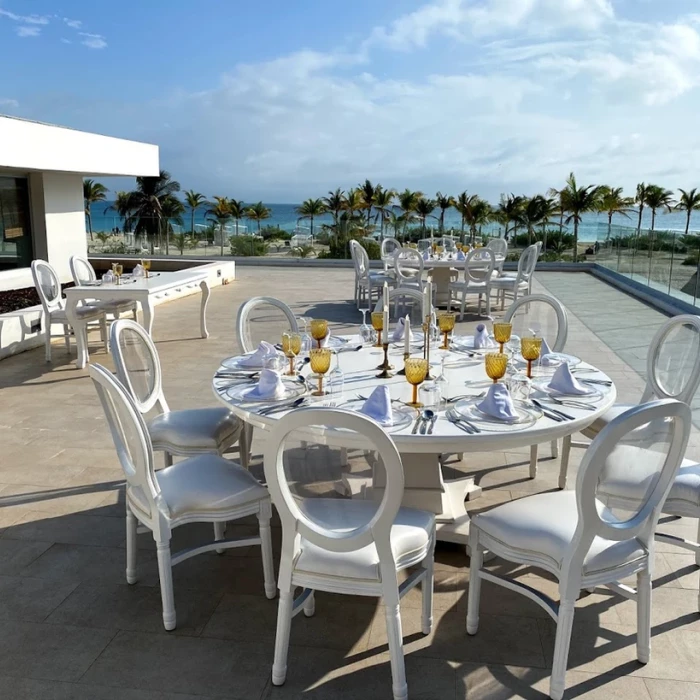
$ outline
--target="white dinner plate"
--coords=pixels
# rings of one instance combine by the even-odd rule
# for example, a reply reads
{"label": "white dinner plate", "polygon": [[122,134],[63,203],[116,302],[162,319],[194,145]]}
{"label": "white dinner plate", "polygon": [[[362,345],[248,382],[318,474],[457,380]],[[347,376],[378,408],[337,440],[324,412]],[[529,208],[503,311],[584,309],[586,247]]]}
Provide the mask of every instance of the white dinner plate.
{"label": "white dinner plate", "polygon": [[598,389],[590,385],[582,384],[588,393],[582,394],[570,394],[564,393],[553,388],[549,384],[552,378],[548,377],[534,380],[532,384],[533,388],[557,398],[565,401],[567,400],[574,401],[579,400],[584,402],[595,401],[599,400],[603,395]]}
{"label": "white dinner plate", "polygon": [[223,396],[236,403],[260,403],[273,404],[294,399],[304,395],[307,391],[306,385],[292,379],[286,378],[282,379],[285,389],[284,395],[274,399],[258,397],[255,392],[257,391],[257,384],[245,383],[232,386],[222,392]]}
{"label": "white dinner plate", "polygon": [[262,370],[264,366],[256,364],[252,365],[246,364],[243,361],[249,358],[250,354],[248,355],[236,356],[227,358],[221,361],[221,366],[229,370],[244,372],[254,372]]}
{"label": "white dinner plate", "polygon": [[579,357],[565,353],[557,352],[553,352],[545,356],[551,359],[555,363],[551,364],[544,364],[540,361],[538,366],[542,369],[553,369],[555,370],[564,363],[568,363],[572,367],[579,365],[582,361]]}
{"label": "white dinner plate", "polygon": [[483,413],[477,406],[485,399],[480,398],[476,399],[464,399],[456,403],[453,409],[456,413],[467,420],[479,423],[480,429],[484,423],[492,430],[518,430],[527,428],[534,424],[543,414],[540,410],[517,400],[513,402],[517,417],[512,420],[502,420]]}
{"label": "white dinner plate", "polygon": [[[416,410],[392,401],[393,425],[389,426],[381,426],[388,432],[398,431],[410,425],[416,417]],[[360,413],[365,401],[356,399],[342,403],[339,407],[340,408]]]}
{"label": "white dinner plate", "polygon": [[493,336],[489,336],[494,343],[493,347],[483,348],[474,348],[474,336],[470,335],[468,336],[454,336],[452,339],[452,344],[458,349],[464,349],[479,353],[498,352],[500,348],[499,344],[494,341]]}

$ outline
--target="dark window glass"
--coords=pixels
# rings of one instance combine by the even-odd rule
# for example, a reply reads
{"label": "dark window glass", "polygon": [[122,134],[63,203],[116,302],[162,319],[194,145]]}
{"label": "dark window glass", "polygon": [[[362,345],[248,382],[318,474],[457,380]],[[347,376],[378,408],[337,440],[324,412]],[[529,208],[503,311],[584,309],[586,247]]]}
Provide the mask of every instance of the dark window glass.
{"label": "dark window glass", "polygon": [[26,178],[20,178],[0,176],[0,270],[30,266],[33,256],[29,209],[29,203],[28,182]]}

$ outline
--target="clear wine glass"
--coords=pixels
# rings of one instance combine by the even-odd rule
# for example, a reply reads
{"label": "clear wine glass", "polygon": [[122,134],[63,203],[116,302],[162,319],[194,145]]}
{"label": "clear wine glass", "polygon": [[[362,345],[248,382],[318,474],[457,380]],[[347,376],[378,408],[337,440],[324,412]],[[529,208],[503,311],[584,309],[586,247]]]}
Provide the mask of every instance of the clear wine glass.
{"label": "clear wine glass", "polygon": [[441,359],[440,372],[435,381],[435,385],[438,390],[440,398],[440,407],[443,406],[448,398],[449,388],[449,383],[446,374],[446,368],[445,364],[447,359],[447,353],[444,353]]}
{"label": "clear wine glass", "polygon": [[330,393],[334,400],[338,400],[344,392],[344,374],[340,367],[339,351],[335,350],[333,352],[336,358],[334,369],[328,374],[328,384]]}
{"label": "clear wine glass", "polygon": [[311,319],[305,316],[303,316],[298,319],[303,325],[302,342],[302,346],[300,355],[304,357],[309,357],[309,351],[313,346],[313,340],[308,332],[308,325]]}
{"label": "clear wine glass", "polygon": [[360,328],[360,335],[364,344],[367,344],[374,341],[374,330],[366,321],[366,314],[371,310],[368,308],[364,309],[360,309],[363,316],[362,324]]}

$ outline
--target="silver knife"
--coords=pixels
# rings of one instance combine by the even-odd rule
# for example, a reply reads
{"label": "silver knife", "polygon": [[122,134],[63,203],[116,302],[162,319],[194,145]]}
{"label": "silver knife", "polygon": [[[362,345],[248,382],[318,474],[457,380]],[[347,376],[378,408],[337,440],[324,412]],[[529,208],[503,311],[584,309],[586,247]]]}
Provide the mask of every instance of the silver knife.
{"label": "silver knife", "polygon": [[422,419],[422,415],[420,413],[417,417],[411,432],[414,436],[417,432]]}

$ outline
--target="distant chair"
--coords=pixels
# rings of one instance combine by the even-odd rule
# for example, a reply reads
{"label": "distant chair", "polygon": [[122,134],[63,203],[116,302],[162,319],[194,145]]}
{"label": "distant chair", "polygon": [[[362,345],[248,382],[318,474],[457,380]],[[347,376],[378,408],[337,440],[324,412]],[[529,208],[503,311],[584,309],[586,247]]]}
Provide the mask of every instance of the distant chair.
{"label": "distant chair", "polygon": [[477,308],[477,313],[481,314],[481,308],[482,300],[485,300],[485,315],[490,317],[491,309],[491,295],[492,275],[495,264],[494,252],[486,248],[472,249],[468,254],[464,266],[464,277],[463,281],[450,282],[448,289],[449,296],[447,309],[449,312],[455,299],[460,305],[460,320],[464,317],[467,296],[474,295],[478,297]]}
{"label": "distant chair", "polygon": [[[288,330],[298,333],[298,322],[292,310],[282,301],[273,297],[257,296],[246,300],[239,308],[236,320],[236,327],[237,339],[243,353],[249,353],[256,350],[260,341],[270,338],[273,333],[278,333]],[[279,328],[279,322],[285,322],[286,328]]]}
{"label": "distant chair", "polygon": [[417,243],[417,250],[422,253],[427,250],[431,250],[434,239],[420,239]]}
{"label": "distant chair", "polygon": [[[400,319],[408,315],[412,328],[414,332],[422,332],[421,327],[425,319],[423,313],[423,293],[417,289],[413,288],[397,287],[389,291],[389,308],[390,322],[395,323]],[[382,300],[379,299],[374,309],[375,312],[382,312]]]}
{"label": "distant chair", "polygon": [[381,258],[383,262],[385,274],[394,275],[393,267],[395,250],[403,248],[400,242],[394,238],[384,238],[381,244]]}
{"label": "distant chair", "polygon": [[510,295],[513,299],[513,301],[517,301],[518,297],[531,293],[532,281],[538,258],[538,249],[536,243],[525,249],[521,254],[518,263],[517,272],[513,275],[509,273],[505,273],[500,276],[493,279],[491,287],[501,297],[501,308],[505,308],[505,301],[506,295]]}
{"label": "distant chair", "polygon": [[508,252],[508,241],[502,238],[491,238],[485,247],[493,251],[496,256],[501,256],[504,258],[499,262],[497,259],[495,266],[496,271],[499,276],[502,274],[504,265]]}
{"label": "distant chair", "polygon": [[350,245],[351,255],[353,260],[355,272],[355,300],[358,307],[366,300],[367,305],[371,307],[373,294],[380,295],[383,288],[384,282],[394,286],[394,278],[387,274],[371,271],[370,266],[369,257],[364,247],[354,239],[350,239]]}
{"label": "distant chair", "polygon": [[456,250],[456,243],[457,239],[455,237],[445,235],[434,240],[437,246],[443,247],[446,252],[452,252]]}

